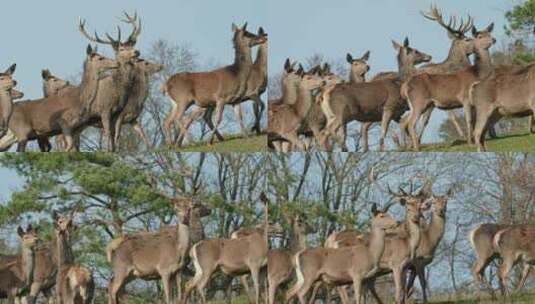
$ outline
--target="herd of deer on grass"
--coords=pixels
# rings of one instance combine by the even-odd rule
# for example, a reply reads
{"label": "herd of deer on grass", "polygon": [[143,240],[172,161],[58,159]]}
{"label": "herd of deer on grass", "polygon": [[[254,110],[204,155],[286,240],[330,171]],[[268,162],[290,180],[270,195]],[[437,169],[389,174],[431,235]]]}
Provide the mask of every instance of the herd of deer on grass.
{"label": "herd of deer on grass", "polygon": [[[260,199],[264,206],[264,219],[261,224],[236,230],[229,238],[205,238],[201,218],[210,215],[210,209],[194,199],[182,197],[169,199],[176,212],[178,224],[174,226],[165,226],[156,231],[125,234],[115,238],[106,246],[106,256],[111,268],[112,275],[108,285],[108,303],[117,304],[125,292],[125,285],[135,279],[161,280],[166,303],[187,303],[193,290],[197,292],[195,303],[206,303],[206,288],[214,276],[214,271],[221,270],[226,280],[226,297],[229,302],[232,296],[232,278],[239,277],[251,303],[259,304],[263,295],[267,303],[271,304],[298,300],[300,304],[314,303],[322,286],[325,303],[331,303],[333,290],[337,292],[342,303],[349,303],[350,297],[347,287],[352,285],[355,303],[361,303],[365,291],[369,291],[378,303],[383,303],[375,288],[377,278],[390,274],[394,277],[396,303],[403,303],[411,296],[416,276],[420,282],[424,302],[427,302],[428,284],[424,269],[432,262],[445,231],[448,200],[453,194],[452,188],[443,195],[433,195],[431,182],[426,182],[415,192],[412,179],[408,192],[400,187],[398,193],[380,185],[372,168],[369,174],[370,183],[377,183],[378,188],[392,197],[381,210],[373,203],[370,231],[366,232],[351,228],[331,233],[322,247],[306,248],[306,235],[315,232],[303,215],[296,213],[292,215],[283,210],[283,218],[289,226],[287,246],[269,250],[269,238],[286,236],[282,224],[270,224],[268,217],[268,198],[262,193]],[[91,270],[75,262],[71,251],[70,234],[74,228],[73,215],[63,216],[53,212],[55,234],[51,242],[42,244],[36,229],[29,226],[26,231],[19,227],[18,232],[21,243],[21,253],[17,255],[0,255],[0,297],[15,299],[25,298],[30,304],[42,293],[50,299],[53,289],[58,303],[92,303],[95,285]],[[477,257],[472,270],[476,282],[492,290],[492,286],[484,277],[485,268],[497,257],[502,260],[498,274],[502,293],[508,296],[507,281],[509,273],[516,264],[523,264],[523,273],[519,288],[524,284],[535,261],[535,225],[502,225],[486,223],[478,226],[470,232],[468,237]],[[389,208],[398,203],[405,208],[405,219],[400,223],[387,213]],[[181,276],[186,276],[192,266],[195,274],[183,285]],[[285,283],[294,282],[283,296],[281,292]],[[431,219],[427,222],[424,215],[430,209]],[[251,293],[248,278],[252,279],[254,288]]]}
{"label": "herd of deer on grass", "polygon": [[[135,47],[142,29],[141,21],[136,14],[132,16],[125,13],[125,18],[120,20],[133,27],[131,34],[123,42],[119,26],[117,39],[107,34],[102,39],[96,32],[93,36],[85,30],[85,21],[80,20],[79,31],[91,42],[111,46],[115,54],[114,60],[98,54],[96,47],[88,46],[80,86],[75,86],[51,74],[48,70],[42,70],[44,98],[13,103],[17,99],[22,98],[23,94],[15,89],[16,82],[13,78],[16,64],[0,74],[0,151],[4,151],[17,144],[17,151],[25,151],[28,141],[37,141],[41,151],[50,151],[52,147],[49,138],[55,136],[58,148],[67,151],[79,150],[80,146],[80,134],[89,126],[102,129],[107,149],[113,152],[120,138],[122,125],[129,124],[148,148],[152,147],[141,125],[140,117],[149,94],[151,75],[161,71],[164,66],[140,58],[140,53]],[[230,65],[208,72],[185,72],[172,75],[162,86],[163,93],[169,98],[172,108],[165,119],[163,127],[166,145],[181,145],[185,139],[189,138],[188,129],[192,123],[202,117],[212,132],[211,143],[216,139],[223,140],[223,136],[218,131],[225,105],[232,105],[243,134],[249,134],[242,119],[241,104],[249,100],[254,101],[255,122],[252,131],[261,133],[261,121],[264,105],[260,98],[267,86],[267,35],[260,26],[257,35],[246,30],[246,24],[240,27],[233,24],[233,44],[235,51],[235,61]],[[252,48],[259,45],[256,60],[252,60]],[[194,108],[189,114],[183,115],[190,107]],[[173,135],[175,126],[179,130]]]}
{"label": "herd of deer on grass", "polygon": [[[350,65],[349,81],[344,81],[332,73],[328,65],[312,67],[308,72],[288,59],[285,63],[282,79],[282,98],[269,101],[268,122],[269,146],[279,152],[294,149],[306,150],[315,142],[319,149],[332,150],[337,143],[343,151],[347,151],[346,140],[347,124],[353,121],[361,122],[361,134],[364,151],[368,149],[368,130],[371,124],[381,122],[380,151],[384,150],[384,144],[390,122],[394,120],[400,124],[401,133],[405,143],[410,139],[413,149],[419,152],[422,135],[434,108],[446,110],[458,133],[471,144],[476,143],[479,151],[486,151],[485,134],[496,135],[493,127],[501,117],[529,117],[529,131],[535,132],[532,125],[535,106],[534,83],[535,65],[519,66],[515,65],[499,66],[493,65],[488,49],[497,41],[491,35],[494,24],[478,31],[469,15],[467,20],[451,17],[447,23],[438,8],[432,6],[430,12],[422,13],[424,17],[437,23],[446,30],[451,41],[448,57],[442,63],[429,63],[432,57],[411,47],[407,37],[402,44],[393,41],[394,48],[397,52],[398,72],[382,72],[366,82],[365,77],[369,69],[367,62],[370,54],[366,52],[361,58],[355,59],[348,53],[347,60]],[[457,120],[452,110],[460,108],[464,110],[467,134]],[[400,138],[395,134],[394,139],[401,146]],[[470,63],[470,55],[475,55],[474,63]],[[420,119],[421,125],[419,132],[416,127]]]}

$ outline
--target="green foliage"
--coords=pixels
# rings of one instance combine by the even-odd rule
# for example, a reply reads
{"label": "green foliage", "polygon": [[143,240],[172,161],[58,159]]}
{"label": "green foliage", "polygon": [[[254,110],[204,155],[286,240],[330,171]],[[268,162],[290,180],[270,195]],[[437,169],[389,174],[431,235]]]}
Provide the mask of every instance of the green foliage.
{"label": "green foliage", "polygon": [[[492,139],[487,138],[486,142],[488,151],[495,152],[526,152],[535,151],[535,134],[526,134],[525,131],[522,133],[503,135],[498,134],[498,138]],[[477,150],[475,146],[468,145],[465,141],[455,141],[453,142],[447,142],[427,144],[421,146],[421,151],[448,152],[473,152]]]}
{"label": "green foliage", "polygon": [[507,35],[512,35],[523,32],[532,32],[534,28],[535,24],[535,0],[528,0],[520,4],[514,6],[511,11],[506,12],[505,17],[508,23],[508,24],[505,28]]}

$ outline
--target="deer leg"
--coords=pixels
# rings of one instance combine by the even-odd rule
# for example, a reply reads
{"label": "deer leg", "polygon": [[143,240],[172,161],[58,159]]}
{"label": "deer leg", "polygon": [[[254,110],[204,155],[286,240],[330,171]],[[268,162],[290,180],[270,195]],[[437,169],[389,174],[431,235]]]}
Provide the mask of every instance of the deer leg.
{"label": "deer leg", "polygon": [[247,275],[243,275],[239,277],[240,282],[243,287],[246,294],[249,299],[251,300],[251,294],[249,286],[249,281],[248,283]]}
{"label": "deer leg", "polygon": [[168,273],[161,273],[160,275],[164,291],[165,300],[167,304],[170,304],[171,302],[171,275]]}
{"label": "deer leg", "polygon": [[108,286],[108,292],[109,304],[117,304],[119,303],[118,298],[119,293],[124,285],[127,275],[127,273],[123,271],[114,271],[113,274],[112,278],[109,283]]}
{"label": "deer leg", "polygon": [[114,142],[118,144],[119,142],[120,137],[124,120],[124,116],[122,112],[117,118],[114,125]]}
{"label": "deer leg", "polygon": [[102,114],[101,117],[101,121],[103,126],[104,136],[106,139],[108,152],[114,152],[115,148],[114,137],[114,122],[112,117],[112,113],[108,112]]}
{"label": "deer leg", "polygon": [[250,269],[254,287],[255,289],[255,299],[254,303],[256,304],[260,304],[260,286],[259,269],[255,267],[254,267]]}
{"label": "deer leg", "polygon": [[238,122],[240,127],[241,133],[245,135],[246,136],[248,135],[248,131],[243,121],[242,113],[241,104],[234,104],[233,107],[234,112],[236,119]]}
{"label": "deer leg", "polygon": [[255,121],[254,125],[251,130],[252,131],[256,132],[258,136],[261,132],[261,123],[262,115],[265,109],[265,106],[261,99],[259,95],[254,95],[252,98],[254,102],[253,107],[253,109],[255,117]]}
{"label": "deer leg", "polygon": [[356,304],[360,304],[363,295],[362,288],[362,278],[358,277],[354,277],[356,278],[353,278],[353,283],[355,302]]}
{"label": "deer leg", "polygon": [[381,128],[380,147],[380,151],[384,153],[384,142],[386,138],[388,131],[389,125],[392,118],[393,114],[390,110],[384,110],[383,113],[381,124]]}
{"label": "deer leg", "polygon": [[[313,287],[311,296],[309,302],[309,304],[314,304],[316,299],[317,293],[319,289],[322,285],[322,282],[317,282]],[[325,302],[328,303],[330,302]]]}
{"label": "deer leg", "polygon": [[392,271],[393,276],[395,285],[395,300],[397,304],[399,304],[403,303],[403,291],[405,287],[404,285],[405,281],[403,279],[402,281],[402,276],[403,270],[398,267],[393,269],[392,268],[393,272]]}
{"label": "deer leg", "polygon": [[534,117],[535,115],[535,110],[533,110],[533,112],[534,114],[530,115],[528,119],[528,131],[531,133],[535,133],[534,123],[535,117]]}
{"label": "deer leg", "polygon": [[502,296],[507,297],[509,294],[507,284],[507,278],[508,274],[514,265],[514,261],[512,257],[504,257],[502,263],[499,268],[498,275],[499,279],[501,283],[501,290]]}
{"label": "deer leg", "polygon": [[49,140],[48,137],[44,136],[40,136],[36,138],[41,152],[50,152],[51,148],[52,148]]}
{"label": "deer leg", "polygon": [[407,298],[410,298],[414,290],[414,284],[416,276],[416,269],[414,269],[418,266],[415,266],[410,268],[411,271],[410,272],[408,281],[406,286],[406,290]]}
{"label": "deer leg", "polygon": [[477,116],[475,125],[474,130],[474,136],[479,153],[480,152],[486,151],[485,145],[484,140],[485,142],[485,132],[489,123],[489,120],[494,110],[492,107],[481,107],[480,109],[476,109]]}
{"label": "deer leg", "polygon": [[280,134],[283,138],[287,140],[295,146],[297,146],[301,151],[305,151],[306,150],[306,146],[303,143],[299,138],[296,131],[291,131],[291,132]]}
{"label": "deer leg", "polygon": [[225,103],[224,102],[223,100],[220,100],[216,102],[215,114],[213,122],[214,122],[214,126],[210,140],[211,145],[213,143],[217,135],[215,134],[218,132],[218,128],[221,122]]}
{"label": "deer leg", "polygon": [[276,292],[278,288],[279,284],[278,280],[276,280],[271,276],[268,275],[268,304],[274,304],[275,302]]}
{"label": "deer leg", "polygon": [[425,269],[422,267],[417,267],[416,269],[416,273],[418,277],[422,291],[423,303],[427,303],[427,282],[425,276]]}
{"label": "deer leg", "polygon": [[345,287],[346,286],[339,286],[341,287],[337,287],[336,289],[340,297],[342,303],[345,304],[349,304],[349,296]]}
{"label": "deer leg", "polygon": [[297,292],[297,296],[299,300],[300,304],[306,304],[306,296],[309,290],[312,286],[312,281],[305,278],[303,283]]}
{"label": "deer leg", "polygon": [[26,150],[28,140],[25,137],[24,139],[20,139],[18,142],[17,147],[17,152],[25,152]]}
{"label": "deer leg", "polygon": [[418,135],[418,142],[420,143],[422,139],[424,131],[426,127],[427,126],[433,111],[434,107],[429,107],[423,111],[423,112],[424,113],[420,112],[421,117],[420,115],[421,128],[420,131]]}
{"label": "deer leg", "polygon": [[348,152],[348,149],[346,145],[346,141],[347,135],[346,137],[347,126],[345,125],[343,125],[339,127],[337,131],[337,137],[339,140],[339,144],[341,147],[342,152]]}
{"label": "deer leg", "polygon": [[413,107],[410,112],[408,120],[407,125],[408,132],[411,138],[412,142],[413,149],[416,151],[419,151],[419,137],[416,131],[416,125],[419,118],[422,114],[422,110],[419,106],[418,108],[414,107]]}
{"label": "deer leg", "polygon": [[[463,107],[465,119],[467,131],[467,134],[466,139],[468,144],[472,144],[474,143],[473,138],[473,117],[472,106],[468,104],[467,104],[463,106]],[[453,117],[456,115],[452,114],[449,116]],[[453,111],[448,111],[449,113]]]}
{"label": "deer leg", "polygon": [[366,285],[368,289],[371,293],[375,300],[377,304],[383,304],[383,303],[378,294],[375,287],[375,278],[371,279],[366,283]]}
{"label": "deer leg", "polygon": [[361,129],[360,133],[362,138],[363,144],[363,152],[368,152],[369,148],[368,139],[368,133],[369,129],[372,124],[371,122],[365,122],[361,123]]}
{"label": "deer leg", "polygon": [[138,136],[144,143],[144,144],[148,150],[149,149],[151,148],[151,145],[140,123],[136,121],[132,123],[132,127],[135,132],[136,132]]}
{"label": "deer leg", "polygon": [[177,103],[176,103],[171,98],[171,109],[169,113],[167,115],[164,121],[163,127],[164,133],[165,141],[168,146],[172,146],[172,137],[171,132],[172,134],[172,128],[174,124],[178,109]]}

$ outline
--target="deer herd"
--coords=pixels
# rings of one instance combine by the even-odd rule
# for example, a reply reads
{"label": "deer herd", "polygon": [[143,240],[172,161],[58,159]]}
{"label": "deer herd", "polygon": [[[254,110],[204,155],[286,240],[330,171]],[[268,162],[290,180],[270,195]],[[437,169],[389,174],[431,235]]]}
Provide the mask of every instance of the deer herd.
{"label": "deer herd", "polygon": [[[326,239],[322,247],[307,248],[307,235],[317,233],[300,210],[292,213],[282,207],[282,218],[286,223],[274,224],[269,222],[269,200],[263,192],[259,197],[264,207],[264,217],[261,224],[236,230],[227,238],[205,238],[202,218],[210,215],[211,210],[195,198],[185,196],[168,199],[176,212],[177,222],[176,226],[163,226],[157,231],[143,231],[119,235],[110,241],[105,251],[111,274],[107,289],[108,303],[115,304],[126,296],[125,286],[134,279],[161,280],[165,303],[207,303],[206,287],[214,280],[214,273],[219,269],[225,280],[227,302],[232,298],[232,279],[239,277],[251,303],[284,303],[297,301],[301,304],[312,303],[321,295],[324,303],[331,303],[334,291],[342,303],[349,303],[352,294],[356,303],[362,303],[365,292],[369,291],[377,303],[384,303],[376,289],[376,280],[391,273],[395,287],[394,297],[396,303],[404,303],[413,294],[415,278],[419,279],[424,303],[428,300],[428,277],[425,270],[433,261],[439,245],[445,233],[448,201],[454,193],[452,187],[443,195],[433,195],[431,182],[427,178],[418,191],[414,189],[414,177],[410,181],[410,189],[406,191],[400,186],[398,193],[380,185],[373,169],[369,172],[369,184],[376,184],[379,190],[392,198],[381,208],[371,203],[370,231],[364,231],[353,228],[332,232]],[[40,294],[59,303],[93,303],[95,294],[95,281],[92,270],[75,261],[70,234],[78,228],[73,222],[74,212],[63,215],[53,211],[54,232],[51,241],[42,241],[36,228],[17,229],[21,245],[20,255],[0,255],[0,297],[34,304]],[[484,277],[485,268],[496,258],[502,259],[498,274],[502,295],[508,296],[507,280],[511,269],[518,264],[524,265],[519,288],[523,286],[535,261],[535,228],[532,224],[518,225],[505,225],[485,223],[470,231],[468,238],[475,252],[476,261],[472,269],[475,281],[493,292],[492,286]],[[397,203],[405,209],[405,220],[397,221],[387,211]],[[270,249],[270,239],[283,237],[287,241],[277,242],[283,247]],[[193,276],[184,284],[181,278],[192,272]],[[251,292],[249,277],[254,285]],[[193,290],[197,297],[192,299]],[[287,234],[283,227],[289,227]]]}
{"label": "deer herd", "polygon": [[[478,30],[470,16],[465,20],[451,17],[447,23],[439,9],[433,5],[429,12],[422,13],[424,17],[437,23],[446,30],[451,41],[448,57],[440,63],[429,63],[432,57],[410,46],[408,38],[401,44],[392,42],[397,55],[398,72],[381,72],[368,82],[365,77],[369,67],[367,63],[370,53],[366,52],[360,59],[354,59],[351,54],[347,54],[347,60],[350,65],[349,81],[345,81],[330,72],[328,64],[305,71],[300,65],[297,69],[289,59],[285,62],[281,84],[283,97],[269,101],[268,120],[268,145],[277,151],[300,150],[309,149],[313,143],[321,150],[333,150],[336,143],[342,151],[346,151],[347,124],[355,120],[361,122],[361,136],[364,152],[368,149],[368,130],[371,124],[381,122],[380,151],[384,150],[389,124],[393,120],[399,123],[402,136],[406,145],[408,140],[415,151],[419,151],[423,132],[429,121],[433,109],[438,108],[447,111],[458,133],[464,136],[471,145],[475,142],[479,151],[486,151],[485,138],[487,133],[494,134],[494,126],[501,117],[529,117],[529,130],[534,133],[532,126],[535,103],[532,93],[534,65],[514,66],[493,65],[489,51],[496,41],[492,36],[494,24]],[[464,110],[467,134],[457,120],[452,110],[460,108]],[[401,146],[399,137],[394,133],[395,142]],[[416,128],[419,120],[422,124],[418,133]],[[475,58],[473,65],[470,60],[472,54]]]}
{"label": "deer herd", "polygon": [[[151,76],[161,71],[164,66],[140,58],[140,52],[135,48],[142,28],[139,16],[126,14],[121,21],[132,26],[132,33],[123,41],[120,26],[116,38],[108,34],[101,38],[97,33],[90,35],[85,28],[85,21],[80,20],[78,27],[81,34],[91,42],[112,47],[116,58],[108,58],[98,53],[96,46],[88,45],[80,84],[76,86],[55,76],[48,70],[42,70],[44,97],[39,99],[14,102],[24,95],[15,89],[16,82],[13,78],[16,64],[0,74],[0,151],[5,151],[17,143],[17,151],[25,151],[28,141],[37,141],[41,151],[50,151],[52,147],[49,139],[55,136],[58,149],[66,151],[80,150],[80,134],[89,126],[102,129],[103,138],[108,151],[115,151],[120,138],[122,126],[126,124],[130,125],[143,143],[149,148],[152,144],[144,132],[140,118],[149,94]],[[255,122],[253,128],[257,133],[261,133],[261,118],[265,106],[260,97],[267,88],[267,35],[261,26],[256,34],[247,31],[247,24],[240,27],[233,24],[233,44],[235,51],[235,61],[230,65],[208,72],[184,72],[173,75],[162,85],[162,91],[171,101],[171,108],[162,127],[165,135],[165,142],[169,145],[180,145],[188,135],[188,129],[192,122],[203,117],[205,122],[212,130],[212,142],[216,138],[224,140],[219,131],[224,105],[232,105],[242,132],[249,134],[242,119],[241,104],[249,100],[254,101]],[[256,60],[252,61],[252,49],[258,45]],[[193,106],[191,113],[184,115],[184,111]],[[175,125],[178,129],[177,135],[172,135]],[[215,118],[211,120],[215,109]]]}

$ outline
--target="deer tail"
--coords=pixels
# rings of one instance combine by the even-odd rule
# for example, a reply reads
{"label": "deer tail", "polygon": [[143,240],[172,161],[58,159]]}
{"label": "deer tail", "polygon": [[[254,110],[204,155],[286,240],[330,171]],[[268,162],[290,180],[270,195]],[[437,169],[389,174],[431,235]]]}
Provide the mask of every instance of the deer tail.
{"label": "deer tail", "polygon": [[493,246],[495,249],[495,250],[499,252],[501,249],[501,244],[500,244],[502,240],[502,236],[504,232],[508,230],[507,228],[505,229],[503,229],[497,232],[493,239]]}
{"label": "deer tail", "polygon": [[293,287],[287,292],[286,297],[286,301],[288,301],[293,298],[296,294],[301,288],[304,283],[304,275],[302,269],[302,263],[301,254],[305,251],[303,250],[297,253],[294,257],[294,261],[295,265],[294,266],[297,280]]}

